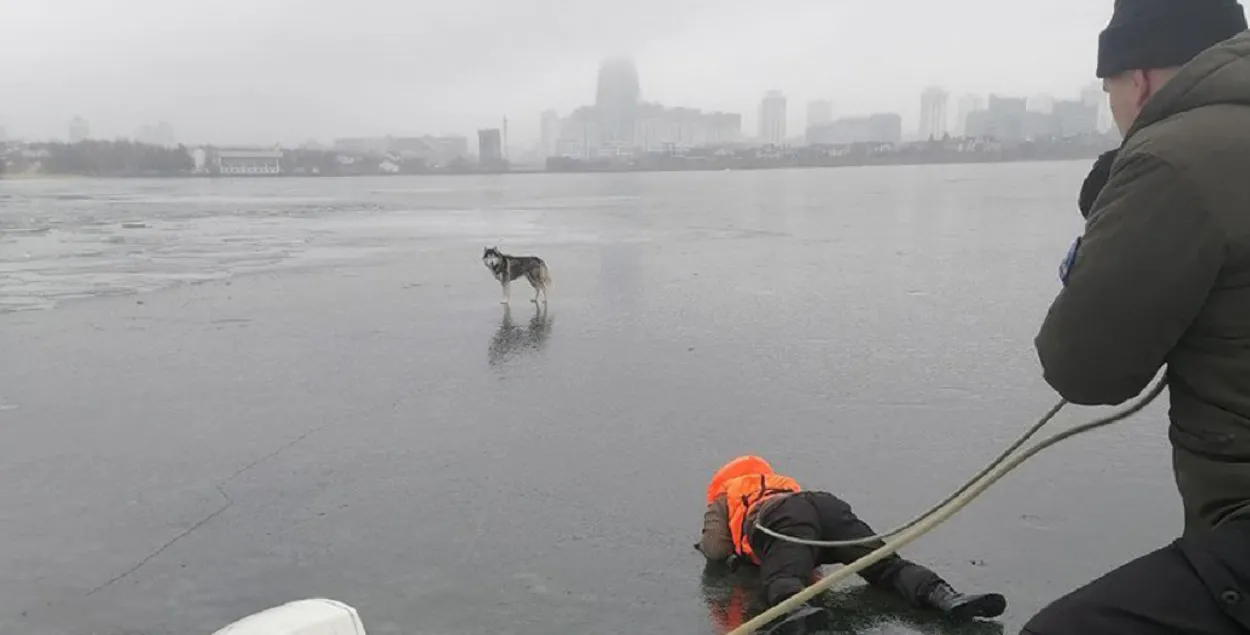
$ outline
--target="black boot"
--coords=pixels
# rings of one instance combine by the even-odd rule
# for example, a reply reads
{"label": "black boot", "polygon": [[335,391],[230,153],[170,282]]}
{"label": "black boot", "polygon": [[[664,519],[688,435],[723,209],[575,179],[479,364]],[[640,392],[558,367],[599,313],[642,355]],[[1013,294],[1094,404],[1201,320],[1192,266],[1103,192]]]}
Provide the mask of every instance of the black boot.
{"label": "black boot", "polygon": [[1005,599],[1002,595],[995,593],[966,595],[955,591],[948,583],[940,582],[925,596],[925,603],[956,619],[965,620],[977,617],[990,618],[997,617],[1004,612],[1006,605]]}

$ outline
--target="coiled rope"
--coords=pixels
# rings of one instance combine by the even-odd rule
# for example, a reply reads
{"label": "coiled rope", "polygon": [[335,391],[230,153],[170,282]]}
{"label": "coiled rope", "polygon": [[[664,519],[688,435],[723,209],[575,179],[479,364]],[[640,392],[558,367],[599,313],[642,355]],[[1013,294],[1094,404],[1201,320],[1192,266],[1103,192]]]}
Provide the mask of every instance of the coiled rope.
{"label": "coiled rope", "polygon": [[962,509],[994,483],[1028,459],[1045,449],[1071,437],[1129,418],[1143,409],[1157,398],[1166,386],[1166,374],[1156,382],[1151,390],[1128,407],[1116,413],[1069,429],[1046,438],[1010,460],[1007,457],[1053,419],[1068,402],[1062,399],[1019,439],[974,477],[941,502],[920,516],[892,531],[866,538],[848,541],[824,541],[808,540],[786,535],[756,524],[757,529],[775,538],[799,544],[818,547],[836,547],[858,545],[889,539],[880,547],[854,562],[839,568],[793,596],[763,612],[725,635],[746,635],[799,607],[807,601],[841,581],[896,552],[902,547],[930,531]]}

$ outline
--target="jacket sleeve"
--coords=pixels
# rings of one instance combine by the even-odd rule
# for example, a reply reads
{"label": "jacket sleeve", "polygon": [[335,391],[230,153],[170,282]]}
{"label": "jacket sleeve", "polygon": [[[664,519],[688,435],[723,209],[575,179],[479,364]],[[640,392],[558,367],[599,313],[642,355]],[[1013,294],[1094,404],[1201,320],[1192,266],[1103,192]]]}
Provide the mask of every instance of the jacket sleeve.
{"label": "jacket sleeve", "polygon": [[1226,254],[1225,234],[1186,175],[1162,159],[1145,153],[1126,157],[1110,177],[1086,223],[1085,232],[1071,251],[1063,288],[1050,307],[1034,343],[1048,384],[1072,403],[1080,405],[1112,405],[1122,403],[1143,391],[1200,311],[1217,278]]}
{"label": "jacket sleeve", "polygon": [[734,552],[730,530],[728,508],[726,496],[722,494],[716,498],[705,508],[701,539],[698,548],[709,561],[722,561],[728,559]]}

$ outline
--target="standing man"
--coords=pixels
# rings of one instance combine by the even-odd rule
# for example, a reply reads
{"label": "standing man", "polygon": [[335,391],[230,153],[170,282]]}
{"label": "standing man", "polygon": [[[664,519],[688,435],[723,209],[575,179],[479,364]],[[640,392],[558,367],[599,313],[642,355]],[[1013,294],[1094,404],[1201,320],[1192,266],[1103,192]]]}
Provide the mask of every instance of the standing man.
{"label": "standing man", "polygon": [[1098,70],[1124,141],[1118,151],[1100,158],[1081,191],[1087,226],[1059,269],[1064,287],[1051,306],[1035,342],[1047,382],[1071,403],[1114,406],[1139,394],[1166,362],[1175,478],[1184,505],[1185,535],[1167,546],[1129,562],[1053,603],[1023,627],[1034,635],[1083,634],[1250,633],[1250,41],[1244,8],[1234,0],[1116,0],[1112,19],[1099,38]]}

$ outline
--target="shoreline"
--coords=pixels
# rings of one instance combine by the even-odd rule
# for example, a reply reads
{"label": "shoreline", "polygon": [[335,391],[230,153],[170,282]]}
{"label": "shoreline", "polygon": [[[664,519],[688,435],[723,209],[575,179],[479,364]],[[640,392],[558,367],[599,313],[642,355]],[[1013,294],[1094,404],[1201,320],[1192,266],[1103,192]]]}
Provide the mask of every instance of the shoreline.
{"label": "shoreline", "polygon": [[1099,152],[1091,151],[1063,155],[1005,158],[999,156],[957,157],[946,160],[897,158],[874,161],[856,160],[852,161],[759,163],[749,161],[693,162],[689,165],[672,165],[590,164],[560,168],[533,167],[502,170],[474,170],[439,172],[312,174],[291,172],[276,174],[230,174],[188,173],[124,174],[33,173],[0,173],[0,182],[13,181],[96,179],[257,179],[385,177],[495,176],[561,174],[636,173],[795,170],[856,168],[861,167],[911,167],[931,165],[975,165],[1021,163],[1048,163],[1097,159]]}

